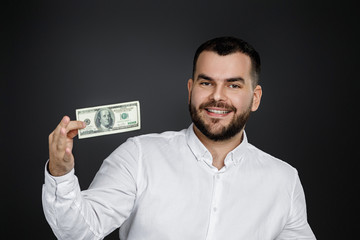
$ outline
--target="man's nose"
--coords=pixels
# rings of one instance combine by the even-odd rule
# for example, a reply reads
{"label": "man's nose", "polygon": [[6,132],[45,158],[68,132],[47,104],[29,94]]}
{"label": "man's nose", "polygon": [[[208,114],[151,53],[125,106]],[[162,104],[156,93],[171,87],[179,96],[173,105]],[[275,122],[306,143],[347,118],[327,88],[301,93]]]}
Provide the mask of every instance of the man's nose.
{"label": "man's nose", "polygon": [[223,101],[227,100],[226,92],[224,86],[220,85],[217,85],[214,89],[212,94],[212,98],[216,101]]}

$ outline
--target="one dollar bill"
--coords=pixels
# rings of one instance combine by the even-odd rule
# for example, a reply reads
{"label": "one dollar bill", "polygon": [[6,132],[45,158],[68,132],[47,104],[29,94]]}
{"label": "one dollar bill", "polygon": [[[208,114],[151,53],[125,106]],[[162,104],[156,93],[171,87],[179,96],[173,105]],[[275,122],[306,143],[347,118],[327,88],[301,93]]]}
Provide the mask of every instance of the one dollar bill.
{"label": "one dollar bill", "polygon": [[140,129],[140,106],[139,101],[134,101],[132,102],[127,102],[123,103],[100,106],[92,107],[88,108],[76,109],[76,117],[78,121],[82,121],[86,123],[86,127],[78,131],[78,137],[79,139],[99,136],[118,133],[136,130]]}

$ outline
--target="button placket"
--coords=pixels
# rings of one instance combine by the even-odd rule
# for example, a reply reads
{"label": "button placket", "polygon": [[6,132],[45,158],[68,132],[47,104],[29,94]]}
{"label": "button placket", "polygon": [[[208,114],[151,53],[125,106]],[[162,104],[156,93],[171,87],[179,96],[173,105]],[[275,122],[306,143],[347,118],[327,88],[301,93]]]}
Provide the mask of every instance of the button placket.
{"label": "button placket", "polygon": [[213,206],[212,204],[214,212],[216,212],[218,208],[219,200],[221,193],[220,175],[220,174],[215,174],[214,177],[214,191]]}
{"label": "button placket", "polygon": [[216,224],[217,224],[218,218],[219,202],[221,194],[221,187],[220,180],[221,178],[219,173],[213,175],[213,195],[211,204],[210,217],[208,232],[207,237],[206,239],[209,240],[213,239],[214,232]]}

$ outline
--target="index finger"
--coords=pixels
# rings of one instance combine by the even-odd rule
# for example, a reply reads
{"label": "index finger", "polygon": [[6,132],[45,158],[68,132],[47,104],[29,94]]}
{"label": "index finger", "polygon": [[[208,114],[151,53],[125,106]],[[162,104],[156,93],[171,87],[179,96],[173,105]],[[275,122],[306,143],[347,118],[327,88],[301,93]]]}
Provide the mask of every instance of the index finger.
{"label": "index finger", "polygon": [[60,133],[62,128],[66,129],[66,128],[70,121],[70,118],[68,116],[64,116],[53,132],[53,133],[56,139],[56,135],[57,137]]}
{"label": "index finger", "polygon": [[64,116],[59,124],[60,127],[66,128],[70,121],[70,118],[68,116]]}

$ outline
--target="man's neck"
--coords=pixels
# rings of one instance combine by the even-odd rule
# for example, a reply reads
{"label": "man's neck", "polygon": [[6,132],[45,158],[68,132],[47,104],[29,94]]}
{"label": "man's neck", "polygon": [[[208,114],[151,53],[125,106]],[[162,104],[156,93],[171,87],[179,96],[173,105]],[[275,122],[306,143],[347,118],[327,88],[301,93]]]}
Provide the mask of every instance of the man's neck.
{"label": "man's neck", "polygon": [[224,161],[228,153],[234,149],[242,142],[243,136],[243,130],[242,130],[237,134],[233,137],[227,140],[220,141],[216,141],[212,140],[207,137],[194,125],[194,131],[196,135],[199,139],[209,151],[211,154],[213,158],[213,164],[211,164],[220,170],[224,165]]}

